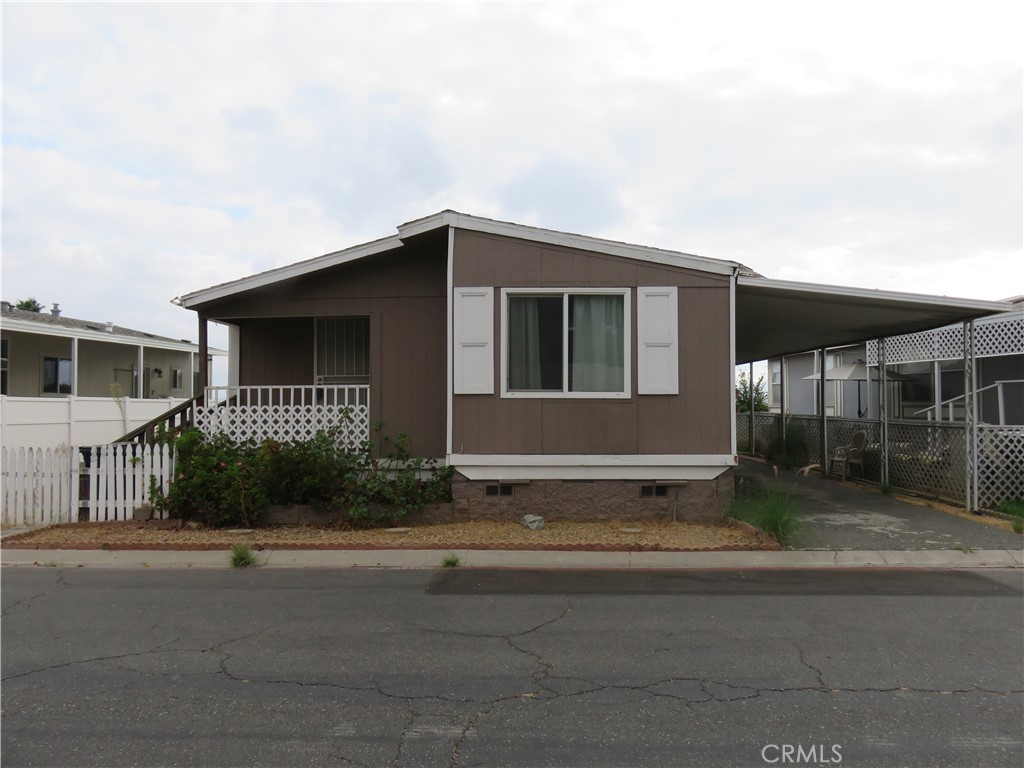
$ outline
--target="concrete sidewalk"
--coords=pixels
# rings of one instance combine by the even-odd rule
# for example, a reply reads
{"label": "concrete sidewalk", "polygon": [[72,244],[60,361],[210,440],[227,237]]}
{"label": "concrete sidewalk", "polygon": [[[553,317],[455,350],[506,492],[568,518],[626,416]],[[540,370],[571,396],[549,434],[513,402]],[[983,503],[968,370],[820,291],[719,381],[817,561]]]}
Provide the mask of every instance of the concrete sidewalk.
{"label": "concrete sidewalk", "polygon": [[[463,550],[453,549],[463,567],[622,569],[646,569],[869,568],[979,569],[984,568],[1024,568],[1024,551],[1014,550],[833,551],[664,552],[588,552]],[[53,550],[4,550],[0,554],[1,565],[19,567],[180,568],[229,568],[229,551]],[[447,552],[438,550],[267,550],[255,553],[263,566],[276,568],[439,568]]]}

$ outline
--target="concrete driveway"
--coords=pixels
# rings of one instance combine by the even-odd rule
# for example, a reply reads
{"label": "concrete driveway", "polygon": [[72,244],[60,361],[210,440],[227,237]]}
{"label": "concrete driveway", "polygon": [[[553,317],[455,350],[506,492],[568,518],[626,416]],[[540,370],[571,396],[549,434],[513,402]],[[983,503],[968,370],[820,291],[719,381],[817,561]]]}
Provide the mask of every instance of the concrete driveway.
{"label": "concrete driveway", "polygon": [[[780,470],[778,482],[803,501],[799,516],[801,526],[790,546],[797,549],[860,550],[976,550],[999,549],[1020,550],[1024,543],[1024,536],[981,522],[927,507],[907,503],[857,483],[823,479],[819,477],[798,477],[792,472]],[[749,482],[772,476],[772,467],[752,460],[742,459],[737,474]]]}

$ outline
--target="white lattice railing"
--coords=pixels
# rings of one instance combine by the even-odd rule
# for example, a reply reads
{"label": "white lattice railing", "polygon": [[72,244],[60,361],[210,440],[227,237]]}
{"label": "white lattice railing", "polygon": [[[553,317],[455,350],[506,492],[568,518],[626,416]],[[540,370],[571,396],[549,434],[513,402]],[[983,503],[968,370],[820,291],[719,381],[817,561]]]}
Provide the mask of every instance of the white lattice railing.
{"label": "white lattice railing", "polygon": [[[886,338],[886,360],[889,365],[912,362],[963,359],[963,325],[954,325],[928,331]],[[1017,312],[1004,314],[975,321],[975,356],[980,358],[1024,353],[1024,313]],[[878,359],[877,341],[869,341],[867,345],[867,364],[877,365]]]}
{"label": "white lattice railing", "polygon": [[208,435],[223,433],[238,441],[261,441],[267,439],[286,441],[313,439],[320,431],[333,431],[344,447],[355,450],[369,437],[369,387],[364,385],[325,385],[321,386],[257,386],[207,387],[204,405],[195,408],[194,425]]}

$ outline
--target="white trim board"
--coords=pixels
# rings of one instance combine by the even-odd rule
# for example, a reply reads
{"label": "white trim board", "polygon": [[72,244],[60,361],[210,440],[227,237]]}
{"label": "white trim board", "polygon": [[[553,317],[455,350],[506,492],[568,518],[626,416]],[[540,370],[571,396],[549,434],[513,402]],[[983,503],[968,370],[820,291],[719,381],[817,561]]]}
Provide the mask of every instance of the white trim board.
{"label": "white trim board", "polygon": [[548,466],[588,466],[592,467],[631,466],[647,467],[662,466],[735,466],[738,462],[737,456],[730,454],[452,454],[448,463],[457,466],[462,463],[483,466],[528,466],[542,464]]}
{"label": "white trim board", "polygon": [[[510,481],[535,480],[624,480],[656,482],[711,480],[718,477],[734,465],[732,456],[712,457],[727,460],[720,463],[671,464],[659,463],[612,463],[564,464],[547,460],[568,457],[542,456],[479,456],[453,455],[448,464],[470,480]],[[605,459],[617,457],[587,457],[591,459]],[[524,463],[520,460],[531,459],[533,463]],[[702,457],[684,457],[697,459]]]}
{"label": "white trim board", "polygon": [[443,226],[449,226],[466,230],[499,235],[552,245],[556,245],[654,263],[725,275],[731,275],[738,265],[734,262],[633,244],[484,218],[449,210],[399,225],[398,230],[401,237],[405,238],[424,233]]}

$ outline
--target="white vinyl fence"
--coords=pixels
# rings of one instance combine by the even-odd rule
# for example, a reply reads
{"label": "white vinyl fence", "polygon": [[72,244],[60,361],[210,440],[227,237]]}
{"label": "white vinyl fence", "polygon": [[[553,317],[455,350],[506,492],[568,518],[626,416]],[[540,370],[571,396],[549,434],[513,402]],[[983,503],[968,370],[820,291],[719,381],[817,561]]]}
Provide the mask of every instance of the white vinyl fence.
{"label": "white vinyl fence", "polygon": [[80,521],[80,512],[88,513],[82,518],[94,522],[132,519],[134,508],[150,501],[151,482],[155,482],[166,493],[173,474],[173,454],[169,446],[146,446],[133,443],[121,443],[79,449],[2,448],[2,523],[4,527],[33,527]]}

